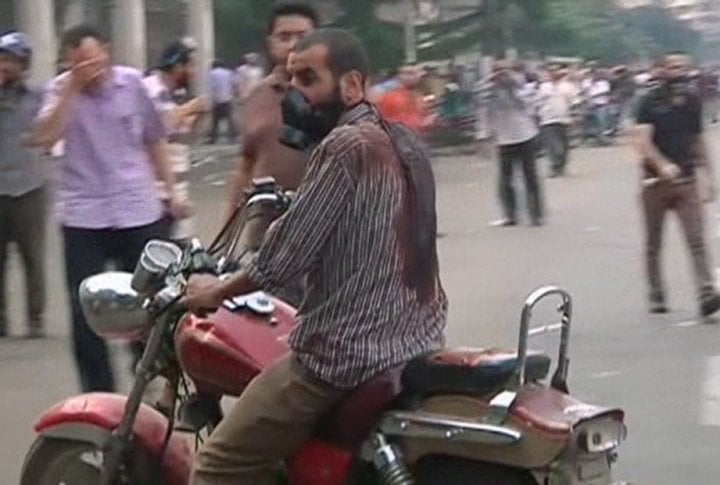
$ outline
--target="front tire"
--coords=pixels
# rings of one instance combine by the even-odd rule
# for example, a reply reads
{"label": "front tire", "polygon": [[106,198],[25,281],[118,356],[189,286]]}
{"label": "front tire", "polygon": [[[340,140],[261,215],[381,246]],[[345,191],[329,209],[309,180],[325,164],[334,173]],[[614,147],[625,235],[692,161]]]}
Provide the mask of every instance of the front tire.
{"label": "front tire", "polygon": [[[26,457],[19,485],[96,485],[100,478],[103,456],[102,452],[95,444],[67,439],[58,439],[41,436],[35,440]],[[140,485],[162,485],[162,473],[156,463],[145,450],[135,449],[131,453],[131,458],[127,472],[129,483]]]}
{"label": "front tire", "polygon": [[421,459],[417,464],[414,471],[417,485],[539,485],[531,473],[526,470],[498,465],[450,457],[430,456]]}

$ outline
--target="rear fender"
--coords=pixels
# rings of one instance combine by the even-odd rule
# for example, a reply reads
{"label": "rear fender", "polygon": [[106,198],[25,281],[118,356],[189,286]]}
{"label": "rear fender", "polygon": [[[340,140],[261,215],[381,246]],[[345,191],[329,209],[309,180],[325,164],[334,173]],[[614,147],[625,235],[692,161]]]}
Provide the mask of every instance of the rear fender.
{"label": "rear fender", "polygon": [[[34,428],[38,434],[48,437],[88,442],[101,447],[119,425],[124,413],[126,397],[107,393],[93,393],[72,397],[55,405],[42,415]],[[173,433],[168,443],[167,448],[163,450],[168,422],[164,415],[147,405],[141,404],[133,429],[134,437],[152,456],[162,460],[162,469],[166,485],[184,485],[188,484],[193,458],[193,453],[190,441],[181,434]]]}
{"label": "rear fender", "polygon": [[[574,431],[580,425],[606,416],[622,423],[624,416],[622,409],[605,408],[584,403],[556,389],[534,384],[527,384],[519,392],[507,416],[501,426],[509,432],[520,432],[521,438],[517,442],[500,445],[489,443],[465,443],[460,440],[437,439],[430,437],[402,440],[403,451],[409,462],[413,463],[425,455],[443,455],[525,469],[543,469],[562,457],[563,452],[575,446]],[[448,417],[457,420],[466,420],[471,423],[485,423],[495,418],[488,396],[455,395],[433,395],[422,401],[417,411]]]}

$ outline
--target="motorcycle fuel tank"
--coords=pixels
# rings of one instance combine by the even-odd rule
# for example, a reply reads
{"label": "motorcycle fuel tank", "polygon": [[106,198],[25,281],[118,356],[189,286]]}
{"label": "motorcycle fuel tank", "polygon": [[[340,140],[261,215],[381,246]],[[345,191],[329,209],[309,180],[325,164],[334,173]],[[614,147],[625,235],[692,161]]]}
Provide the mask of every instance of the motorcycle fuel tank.
{"label": "motorcycle fuel tank", "polygon": [[288,352],[287,338],[296,323],[296,310],[286,303],[262,293],[256,293],[229,300],[215,313],[204,319],[190,314],[177,329],[175,340],[177,354],[183,369],[193,380],[200,392],[238,396],[256,375]]}

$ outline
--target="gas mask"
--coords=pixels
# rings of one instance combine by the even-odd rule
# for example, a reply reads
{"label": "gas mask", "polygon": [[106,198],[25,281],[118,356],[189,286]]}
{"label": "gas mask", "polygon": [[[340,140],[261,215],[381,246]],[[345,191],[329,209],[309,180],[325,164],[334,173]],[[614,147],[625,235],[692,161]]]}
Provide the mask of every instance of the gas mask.
{"label": "gas mask", "polygon": [[280,142],[294,149],[305,150],[318,143],[335,127],[346,108],[338,92],[333,100],[318,106],[313,106],[304,94],[296,88],[291,86],[287,91],[282,101],[281,106],[283,125],[280,137]]}

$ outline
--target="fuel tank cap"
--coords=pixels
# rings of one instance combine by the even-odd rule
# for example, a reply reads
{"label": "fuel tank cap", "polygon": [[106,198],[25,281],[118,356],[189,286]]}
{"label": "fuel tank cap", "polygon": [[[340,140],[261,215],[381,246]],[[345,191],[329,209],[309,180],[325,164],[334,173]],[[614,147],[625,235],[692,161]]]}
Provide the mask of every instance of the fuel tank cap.
{"label": "fuel tank cap", "polygon": [[271,315],[275,310],[275,305],[270,297],[265,292],[260,291],[252,293],[238,296],[228,299],[223,302],[223,306],[227,309],[233,312],[239,312],[244,310],[248,310],[262,316]]}

